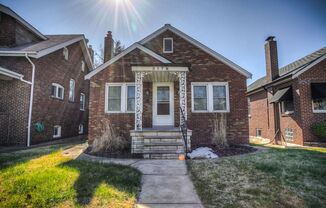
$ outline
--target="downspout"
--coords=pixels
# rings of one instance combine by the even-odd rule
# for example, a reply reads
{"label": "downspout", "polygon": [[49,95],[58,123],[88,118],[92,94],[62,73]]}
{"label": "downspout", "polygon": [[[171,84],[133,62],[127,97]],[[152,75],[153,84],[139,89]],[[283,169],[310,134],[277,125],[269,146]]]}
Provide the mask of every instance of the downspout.
{"label": "downspout", "polygon": [[30,84],[31,84],[30,99],[29,107],[28,120],[28,128],[27,143],[27,147],[30,147],[31,134],[31,130],[32,114],[33,103],[34,85],[35,69],[35,65],[28,56],[27,52],[25,55],[25,56],[28,61],[32,66],[32,78],[31,82],[26,82]]}

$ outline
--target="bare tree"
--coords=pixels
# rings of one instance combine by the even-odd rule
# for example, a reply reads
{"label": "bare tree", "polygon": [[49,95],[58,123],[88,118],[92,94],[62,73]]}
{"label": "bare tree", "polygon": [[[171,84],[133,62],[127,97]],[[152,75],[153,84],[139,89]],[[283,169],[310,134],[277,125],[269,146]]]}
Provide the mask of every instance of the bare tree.
{"label": "bare tree", "polygon": [[119,54],[125,49],[124,44],[123,46],[119,40],[117,41],[115,41],[114,46],[114,53],[113,51],[114,56],[118,55]]}
{"label": "bare tree", "polygon": [[[94,64],[95,68],[103,64],[104,62],[104,49],[102,45],[100,45],[98,50],[94,50]],[[120,42],[119,40],[114,42],[113,52],[113,56],[115,56],[119,54],[125,49],[124,45],[121,44],[121,40]]]}

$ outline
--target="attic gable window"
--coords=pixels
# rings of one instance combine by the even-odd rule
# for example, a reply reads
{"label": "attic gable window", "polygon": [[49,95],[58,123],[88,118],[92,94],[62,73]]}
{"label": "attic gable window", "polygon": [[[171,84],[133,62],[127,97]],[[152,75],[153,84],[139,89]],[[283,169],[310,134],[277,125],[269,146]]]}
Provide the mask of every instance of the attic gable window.
{"label": "attic gable window", "polygon": [[69,59],[69,52],[67,48],[65,46],[63,50],[63,55],[66,61],[67,60]]}
{"label": "attic gable window", "polygon": [[163,53],[173,53],[173,38],[164,38],[163,41]]}
{"label": "attic gable window", "polygon": [[83,71],[84,73],[85,69],[85,63],[82,59],[81,64],[81,71]]}

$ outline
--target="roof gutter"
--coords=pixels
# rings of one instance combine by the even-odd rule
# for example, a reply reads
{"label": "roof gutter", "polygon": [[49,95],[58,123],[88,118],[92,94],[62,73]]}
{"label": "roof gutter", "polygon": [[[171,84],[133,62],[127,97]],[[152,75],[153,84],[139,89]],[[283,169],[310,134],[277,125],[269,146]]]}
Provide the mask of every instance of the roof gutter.
{"label": "roof gutter", "polygon": [[26,57],[26,55],[37,55],[37,52],[33,52],[21,51],[0,51],[0,56],[19,56]]}
{"label": "roof gutter", "polygon": [[29,63],[31,64],[32,68],[32,75],[31,82],[24,80],[20,79],[23,81],[31,85],[30,98],[29,108],[28,119],[28,126],[27,143],[27,147],[30,147],[31,135],[31,129],[32,113],[33,103],[34,87],[35,69],[35,65],[31,60],[27,53],[26,52],[25,56]]}

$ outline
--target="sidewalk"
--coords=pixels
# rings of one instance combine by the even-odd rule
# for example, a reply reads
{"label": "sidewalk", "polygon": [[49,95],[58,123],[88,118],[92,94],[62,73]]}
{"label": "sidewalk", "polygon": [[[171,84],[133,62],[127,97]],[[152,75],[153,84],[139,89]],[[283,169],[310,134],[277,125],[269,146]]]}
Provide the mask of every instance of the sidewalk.
{"label": "sidewalk", "polygon": [[199,208],[203,207],[191,181],[187,173],[185,161],[173,160],[154,160],[132,159],[111,159],[92,156],[85,154],[81,154],[77,159],[96,161],[104,163],[112,163],[131,166],[140,170],[143,174],[141,191],[139,195],[138,203],[135,207],[142,208]]}

